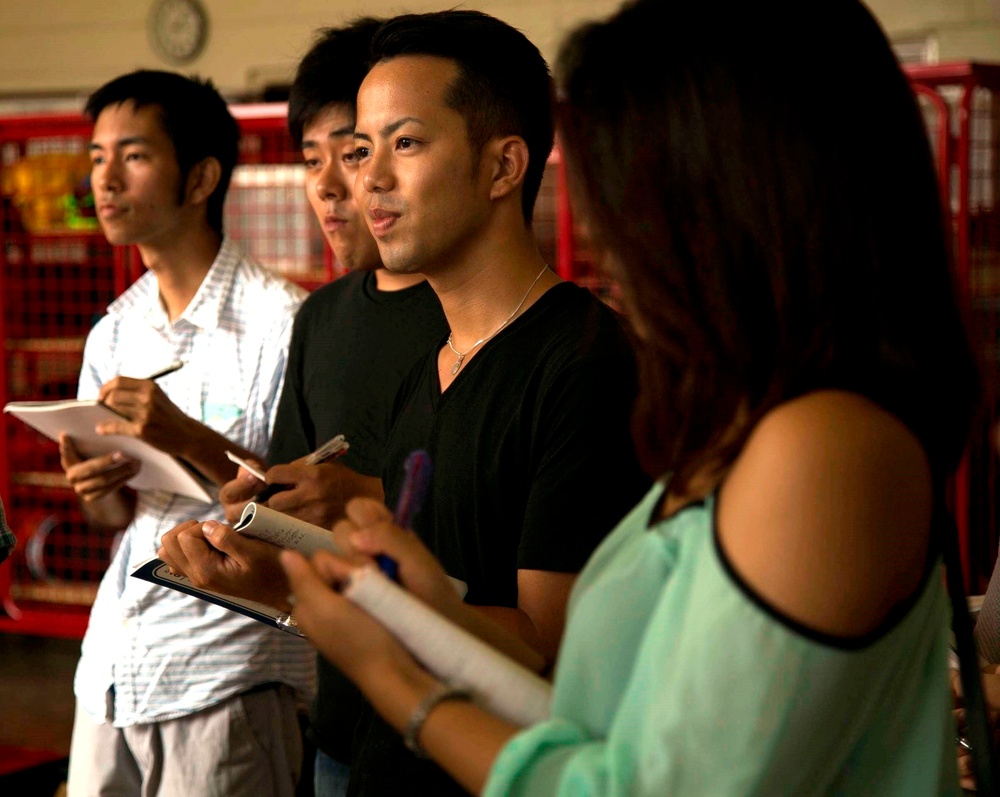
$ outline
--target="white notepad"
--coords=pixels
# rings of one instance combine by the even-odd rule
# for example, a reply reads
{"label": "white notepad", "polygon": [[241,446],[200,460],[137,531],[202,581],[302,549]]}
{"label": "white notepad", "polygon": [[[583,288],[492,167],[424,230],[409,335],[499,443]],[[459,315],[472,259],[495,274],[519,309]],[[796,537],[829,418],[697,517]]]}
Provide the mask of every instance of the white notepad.
{"label": "white notepad", "polygon": [[163,490],[212,504],[215,499],[196,476],[181,461],[137,438],[121,435],[98,435],[94,430],[98,423],[123,420],[123,416],[96,400],[34,401],[5,404],[4,410],[56,442],[62,432],[72,437],[79,452],[86,457],[100,456],[117,450],[142,462],[140,470],[128,483],[133,489]]}

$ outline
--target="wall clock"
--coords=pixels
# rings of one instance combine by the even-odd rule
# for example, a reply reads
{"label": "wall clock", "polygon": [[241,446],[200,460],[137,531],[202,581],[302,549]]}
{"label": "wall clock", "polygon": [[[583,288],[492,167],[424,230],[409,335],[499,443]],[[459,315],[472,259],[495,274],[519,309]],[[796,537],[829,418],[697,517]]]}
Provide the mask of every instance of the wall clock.
{"label": "wall clock", "polygon": [[148,30],[152,46],[161,57],[173,64],[185,64],[195,59],[203,50],[207,42],[208,34],[208,17],[205,9],[199,0],[156,0],[150,10],[148,20]]}

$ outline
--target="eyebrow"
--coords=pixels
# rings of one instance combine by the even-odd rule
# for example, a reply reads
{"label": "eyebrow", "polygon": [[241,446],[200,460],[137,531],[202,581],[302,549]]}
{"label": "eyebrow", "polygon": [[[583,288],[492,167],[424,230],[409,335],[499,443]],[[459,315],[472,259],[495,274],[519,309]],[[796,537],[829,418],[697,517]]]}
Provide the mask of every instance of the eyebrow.
{"label": "eyebrow", "polygon": [[[380,137],[387,137],[396,131],[401,127],[407,123],[412,122],[421,125],[425,124],[418,117],[407,116],[388,124],[382,128],[379,132]],[[362,132],[360,133],[355,130],[353,138],[367,141],[371,141],[371,137],[367,134]]]}
{"label": "eyebrow", "polygon": [[[346,136],[352,136],[354,132],[354,126],[352,125],[336,129],[329,132],[326,139],[340,138]],[[318,145],[318,141],[314,139],[303,139],[301,146],[302,149],[311,148],[316,148]]]}
{"label": "eyebrow", "polygon": [[[149,138],[141,136],[133,136],[120,139],[114,142],[114,146],[121,147],[137,144],[149,144]],[[92,151],[105,149],[102,145],[94,141],[92,141],[89,148]]]}

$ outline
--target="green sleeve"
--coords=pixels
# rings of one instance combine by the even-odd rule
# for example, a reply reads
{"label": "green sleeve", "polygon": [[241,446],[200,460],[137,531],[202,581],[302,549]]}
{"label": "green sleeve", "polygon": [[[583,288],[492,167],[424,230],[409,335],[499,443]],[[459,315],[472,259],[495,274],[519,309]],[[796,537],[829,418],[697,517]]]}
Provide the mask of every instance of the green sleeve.
{"label": "green sleeve", "polygon": [[[835,794],[934,795],[958,793],[942,640],[948,624],[940,585],[932,577],[905,618],[880,638],[859,648],[826,644],[796,632],[752,599],[732,580],[715,553],[710,535],[697,553],[687,550],[651,605],[627,672],[602,671],[600,660],[616,642],[611,623],[627,624],[631,597],[626,589],[592,589],[576,602],[572,619],[555,684],[554,718],[519,734],[500,752],[484,794],[588,797],[592,795],[712,795],[716,797]],[[605,691],[619,691],[606,725],[592,719]]]}

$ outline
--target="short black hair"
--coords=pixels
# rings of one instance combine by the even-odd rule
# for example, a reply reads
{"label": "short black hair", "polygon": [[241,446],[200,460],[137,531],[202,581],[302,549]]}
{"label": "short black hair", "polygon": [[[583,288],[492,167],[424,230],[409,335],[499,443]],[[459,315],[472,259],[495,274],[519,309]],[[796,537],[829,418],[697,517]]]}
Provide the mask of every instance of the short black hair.
{"label": "short black hair", "polygon": [[384,20],[371,17],[361,17],[342,27],[318,29],[313,45],[300,62],[289,94],[288,107],[288,129],[296,147],[301,147],[304,129],[328,106],[343,105],[355,111],[358,90],[368,70],[371,57],[371,44],[373,36]]}
{"label": "short black hair", "polygon": [[372,64],[405,55],[421,55],[441,57],[456,63],[460,73],[445,95],[446,104],[465,118],[472,151],[478,153],[491,139],[516,134],[525,140],[530,155],[522,193],[522,209],[526,225],[530,226],[535,203],[547,160],[553,145],[553,90],[548,66],[538,49],[522,32],[492,16],[473,10],[448,10],[434,13],[400,15],[386,22],[377,32],[372,43]]}
{"label": "short black hair", "polygon": [[182,180],[186,179],[192,167],[206,158],[214,157],[221,166],[220,180],[207,202],[207,221],[216,232],[223,234],[223,207],[232,173],[238,159],[239,127],[222,96],[210,81],[159,70],[139,70],[117,77],[89,95],[84,111],[87,117],[94,121],[107,106],[131,103],[136,110],[149,106],[157,107],[164,131],[173,144]]}
{"label": "short black hair", "polygon": [[[757,421],[778,404],[816,389],[844,389],[865,395],[899,417],[921,441],[938,478],[958,466],[979,398],[979,377],[949,269],[950,248],[928,142],[916,100],[878,24],[859,0],[712,0],[642,0],[628,4],[605,22],[587,24],[566,41],[560,56],[560,138],[579,209],[623,286],[627,307],[642,326],[636,440],[650,473],[672,472],[671,490],[682,492],[691,475],[710,465],[719,474],[733,461]],[[844,42],[850,42],[850,58],[842,58]]]}

